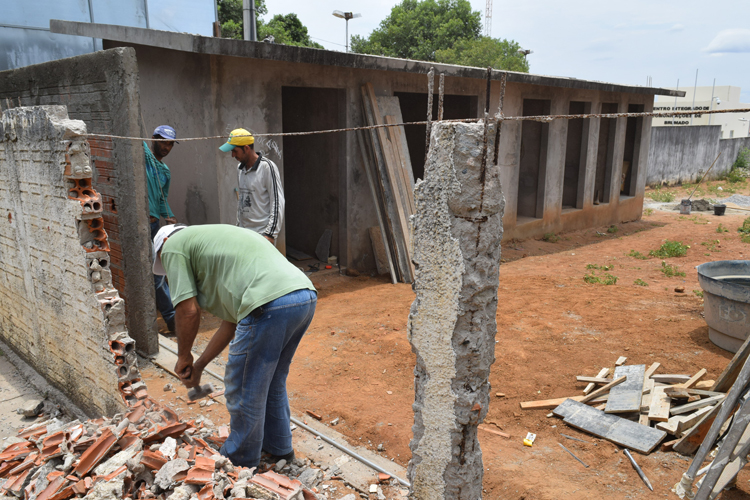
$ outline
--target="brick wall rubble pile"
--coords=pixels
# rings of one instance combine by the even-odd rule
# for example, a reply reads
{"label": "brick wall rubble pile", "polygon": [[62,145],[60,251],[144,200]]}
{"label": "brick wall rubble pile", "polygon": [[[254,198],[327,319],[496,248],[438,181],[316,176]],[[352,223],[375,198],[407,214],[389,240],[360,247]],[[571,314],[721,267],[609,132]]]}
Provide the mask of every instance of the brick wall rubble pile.
{"label": "brick wall rubble pile", "polygon": [[75,421],[66,423],[53,419],[22,430],[0,454],[0,500],[64,500],[81,497],[93,500],[130,498],[138,499],[187,500],[192,497],[200,500],[235,499],[300,500],[317,497],[310,491],[305,492],[301,482],[270,471],[258,475],[254,469],[234,466],[217,451],[228,435],[227,427],[216,428],[209,422],[181,421],[178,414],[147,397],[126,413],[115,415],[112,419],[101,418],[84,422]]}
{"label": "brick wall rubble pile", "polygon": [[491,168],[495,126],[490,126],[485,145],[484,124],[439,123],[433,125],[424,179],[415,188],[416,212],[413,218],[416,277],[414,287],[416,295],[409,318],[409,339],[417,356],[415,372],[415,421],[410,445],[413,455],[407,472],[412,486],[411,497],[421,499],[476,499],[482,497],[482,456],[477,436],[477,426],[486,416],[489,400],[489,370],[494,361],[498,280],[504,203],[496,168]]}
{"label": "brick wall rubble pile", "polygon": [[0,337],[41,374],[89,414],[112,414],[147,397],[146,387],[140,380],[134,342],[127,333],[124,302],[112,284],[108,238],[104,226],[101,197],[92,186],[89,146],[85,138],[86,128],[83,122],[69,119],[63,106],[42,106],[5,110],[0,123],[0,192],[0,248]]}

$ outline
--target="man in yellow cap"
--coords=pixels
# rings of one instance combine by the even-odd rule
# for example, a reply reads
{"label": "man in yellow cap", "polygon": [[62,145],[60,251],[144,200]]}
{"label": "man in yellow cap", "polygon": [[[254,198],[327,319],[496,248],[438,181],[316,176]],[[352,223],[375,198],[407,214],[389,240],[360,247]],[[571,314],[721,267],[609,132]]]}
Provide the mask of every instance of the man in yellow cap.
{"label": "man in yellow cap", "polygon": [[222,152],[231,152],[233,158],[238,160],[239,195],[237,217],[237,225],[254,231],[262,235],[274,244],[279,233],[283,219],[285,201],[279,173],[277,166],[260,152],[256,152],[254,148],[254,138],[250,132],[241,128],[231,131],[228,141],[219,148]]}

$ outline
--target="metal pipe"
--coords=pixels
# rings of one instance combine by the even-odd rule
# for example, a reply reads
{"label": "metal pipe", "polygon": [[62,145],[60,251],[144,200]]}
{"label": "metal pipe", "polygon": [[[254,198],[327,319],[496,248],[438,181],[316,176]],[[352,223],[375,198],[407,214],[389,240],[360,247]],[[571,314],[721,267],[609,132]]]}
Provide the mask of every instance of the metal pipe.
{"label": "metal pipe", "polygon": [[651,491],[654,491],[653,487],[648,479],[645,474],[635,461],[628,449],[624,449],[624,453],[630,461],[633,467],[636,471],[642,480]]}
{"label": "metal pipe", "polygon": [[[381,467],[366,459],[352,450],[342,445],[320,432],[313,429],[294,417],[290,417],[290,420],[296,425],[319,437],[323,440],[373,469],[391,476],[404,486],[410,488],[410,483]],[[224,383],[224,378],[206,368],[204,371]],[[175,350],[159,341],[159,346],[164,348],[168,351],[176,355],[178,354]]]}

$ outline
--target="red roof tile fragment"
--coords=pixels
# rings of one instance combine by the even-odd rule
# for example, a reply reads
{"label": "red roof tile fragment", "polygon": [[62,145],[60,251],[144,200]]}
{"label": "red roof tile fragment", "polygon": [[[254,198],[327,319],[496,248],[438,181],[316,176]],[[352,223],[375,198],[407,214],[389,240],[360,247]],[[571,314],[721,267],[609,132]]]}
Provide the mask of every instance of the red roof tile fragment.
{"label": "red roof tile fragment", "polygon": [[42,492],[37,495],[37,500],[48,500],[67,484],[68,480],[64,477],[60,476],[50,481],[48,485]]}
{"label": "red roof tile fragment", "polygon": [[79,463],[72,472],[81,477],[88,473],[95,466],[101,461],[116,443],[118,440],[110,429],[105,429],[102,433],[101,437],[84,452],[81,456]]}

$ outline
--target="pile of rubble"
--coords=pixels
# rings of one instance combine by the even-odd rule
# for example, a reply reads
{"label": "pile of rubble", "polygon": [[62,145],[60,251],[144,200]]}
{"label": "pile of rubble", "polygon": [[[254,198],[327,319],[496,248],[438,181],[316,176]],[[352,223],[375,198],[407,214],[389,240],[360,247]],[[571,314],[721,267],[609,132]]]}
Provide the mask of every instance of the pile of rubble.
{"label": "pile of rubble", "polygon": [[[186,500],[192,497],[202,500],[244,499],[309,500],[320,498],[300,481],[274,472],[256,473],[255,469],[235,466],[217,451],[229,434],[225,426],[216,427],[209,421],[200,417],[194,421],[183,422],[174,411],[160,405],[149,398],[142,401],[127,413],[83,422],[77,420],[66,423],[54,418],[22,430],[0,454],[0,499],[61,500],[82,496],[91,500],[120,498]],[[323,480],[323,471],[306,467],[305,462],[296,460],[291,464],[277,463],[276,470],[286,467],[307,480]]]}

